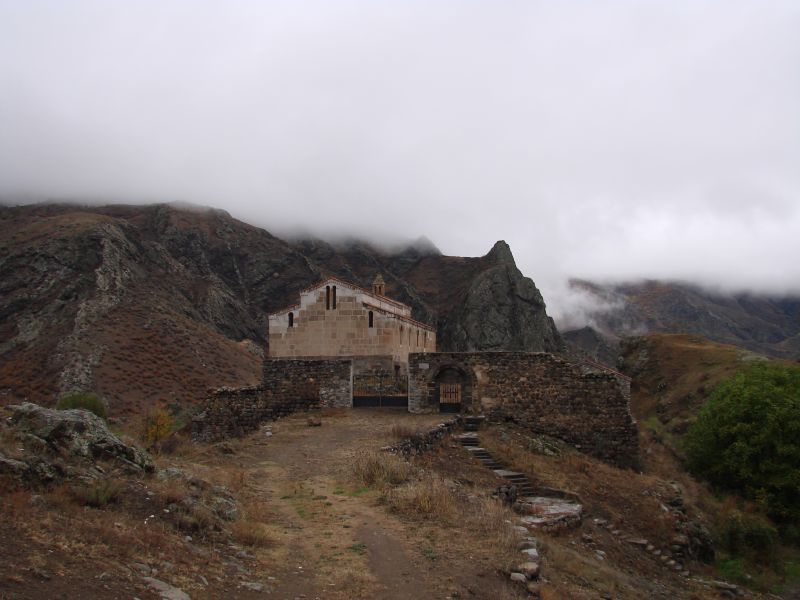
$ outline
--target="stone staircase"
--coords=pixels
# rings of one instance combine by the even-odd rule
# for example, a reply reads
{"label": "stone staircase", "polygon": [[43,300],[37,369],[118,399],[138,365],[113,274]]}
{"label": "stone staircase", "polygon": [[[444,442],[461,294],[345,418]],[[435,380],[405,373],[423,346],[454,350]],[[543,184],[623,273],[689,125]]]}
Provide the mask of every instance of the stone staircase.
{"label": "stone staircase", "polygon": [[535,495],[536,491],[532,483],[525,474],[505,469],[503,465],[496,460],[487,449],[481,447],[477,432],[485,417],[481,416],[471,416],[465,418],[465,433],[455,436],[458,441],[470,454],[500,477],[506,480],[516,488],[518,497]]}
{"label": "stone staircase", "polygon": [[[578,498],[572,494],[548,488],[536,487],[525,474],[507,469],[484,448],[480,444],[478,432],[484,417],[465,417],[465,432],[454,437],[469,453],[498,476],[507,481],[514,491],[508,499],[513,505],[515,511],[523,514],[522,521],[524,526],[547,531],[578,526],[582,517],[582,507]],[[500,490],[501,497],[507,491],[504,485]]]}

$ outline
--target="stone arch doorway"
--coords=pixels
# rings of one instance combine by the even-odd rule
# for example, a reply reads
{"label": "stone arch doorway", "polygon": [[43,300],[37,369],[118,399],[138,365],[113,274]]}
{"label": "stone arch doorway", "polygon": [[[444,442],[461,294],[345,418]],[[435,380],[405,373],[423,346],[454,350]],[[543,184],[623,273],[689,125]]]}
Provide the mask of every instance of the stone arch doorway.
{"label": "stone arch doorway", "polygon": [[463,407],[469,406],[471,402],[471,384],[469,376],[460,368],[453,366],[445,366],[433,377],[434,396],[439,407],[439,412],[446,413],[460,413]]}

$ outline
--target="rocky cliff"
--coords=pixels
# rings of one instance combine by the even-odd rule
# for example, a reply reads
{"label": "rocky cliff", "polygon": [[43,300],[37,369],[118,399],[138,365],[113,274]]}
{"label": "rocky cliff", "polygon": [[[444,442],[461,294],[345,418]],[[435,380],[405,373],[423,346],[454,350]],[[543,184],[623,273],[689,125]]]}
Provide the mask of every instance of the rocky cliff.
{"label": "rocky cliff", "polygon": [[519,272],[507,244],[500,242],[483,258],[444,257],[427,239],[394,250],[382,250],[360,240],[333,244],[312,239],[285,241],[217,210],[169,205],[93,207],[49,204],[0,209],[0,405],[26,399],[48,404],[59,394],[72,389],[93,389],[108,398],[113,413],[134,413],[157,402],[181,404],[202,397],[208,387],[247,385],[257,382],[267,313],[295,302],[299,291],[331,273],[368,287],[378,271],[387,280],[387,294],[411,305],[415,318],[437,325],[440,347],[447,350],[558,350],[562,343],[534,283]]}

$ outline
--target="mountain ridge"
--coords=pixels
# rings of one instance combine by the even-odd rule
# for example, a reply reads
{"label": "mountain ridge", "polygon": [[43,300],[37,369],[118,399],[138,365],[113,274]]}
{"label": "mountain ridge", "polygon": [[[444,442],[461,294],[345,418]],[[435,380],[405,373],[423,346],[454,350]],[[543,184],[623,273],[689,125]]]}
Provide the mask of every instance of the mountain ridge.
{"label": "mountain ridge", "polygon": [[507,245],[499,243],[484,257],[443,256],[427,239],[398,251],[382,250],[362,241],[339,242],[337,246],[320,240],[286,241],[217,209],[155,205],[84,206],[63,204],[0,207],[0,404],[26,398],[48,404],[59,394],[76,389],[95,389],[123,412],[132,415],[156,403],[179,404],[196,401],[211,387],[257,383],[267,314],[295,302],[299,291],[332,274],[368,288],[378,271],[385,277],[388,296],[409,304],[415,318],[436,325],[440,348],[453,351],[502,349],[557,352],[563,344],[535,284],[519,272]]}
{"label": "mountain ridge", "polygon": [[779,358],[800,360],[800,297],[760,295],[753,293],[724,293],[708,290],[695,284],[656,280],[646,280],[631,283],[603,284],[585,280],[574,279],[569,282],[572,289],[586,295],[596,308],[585,314],[590,325],[600,333],[612,339],[648,333],[677,333],[698,334],[714,342],[736,345],[746,349]]}

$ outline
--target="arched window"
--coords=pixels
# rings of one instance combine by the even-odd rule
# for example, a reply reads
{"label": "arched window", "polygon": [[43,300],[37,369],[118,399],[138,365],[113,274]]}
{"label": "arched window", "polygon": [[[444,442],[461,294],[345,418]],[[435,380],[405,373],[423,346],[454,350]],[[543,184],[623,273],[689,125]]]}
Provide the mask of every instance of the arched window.
{"label": "arched window", "polygon": [[336,310],[337,304],[336,288],[335,284],[332,288],[332,309]]}
{"label": "arched window", "polygon": [[330,286],[326,286],[326,310],[330,310],[331,290]]}
{"label": "arched window", "polygon": [[294,316],[293,312],[289,312],[288,315],[288,325],[290,328],[293,327],[294,321]]}
{"label": "arched window", "polygon": [[368,327],[373,329],[374,323],[373,311],[369,311],[368,316]]}

